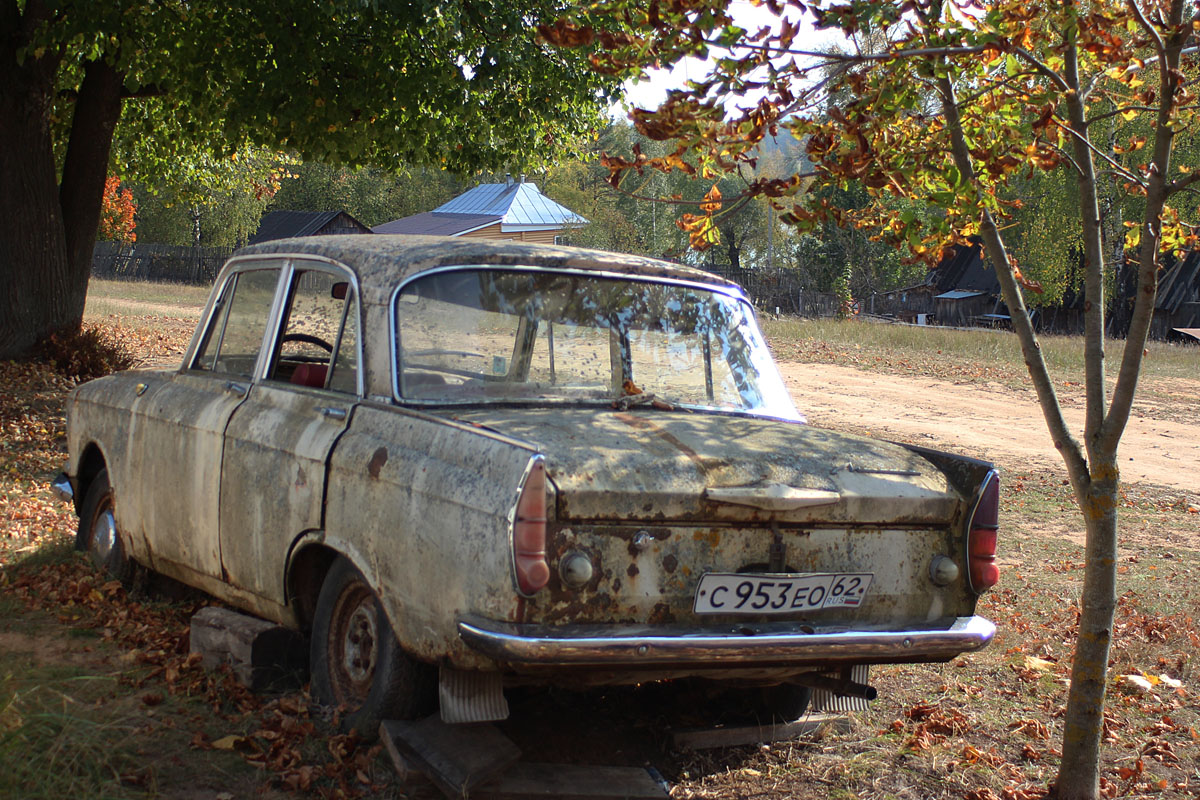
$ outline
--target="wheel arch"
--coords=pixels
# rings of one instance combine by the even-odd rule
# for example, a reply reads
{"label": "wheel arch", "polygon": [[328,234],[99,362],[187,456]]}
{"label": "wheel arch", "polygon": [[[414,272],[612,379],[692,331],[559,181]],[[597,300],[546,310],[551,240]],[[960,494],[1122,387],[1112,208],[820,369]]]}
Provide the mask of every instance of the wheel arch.
{"label": "wheel arch", "polygon": [[300,629],[307,631],[311,627],[321,587],[333,563],[341,553],[323,542],[319,533],[310,532],[301,536],[294,545],[287,566],[285,576],[285,602],[292,609]]}
{"label": "wheel arch", "polygon": [[93,482],[98,474],[107,468],[107,460],[100,446],[93,440],[84,447],[79,458],[75,476],[74,504],[77,515],[82,509],[82,505]]}
{"label": "wheel arch", "polygon": [[292,546],[285,570],[285,603],[292,609],[299,627],[303,630],[309,630],[314,618],[317,600],[326,577],[335,560],[339,557],[347,559],[364,575],[378,595],[379,589],[372,570],[368,569],[368,563],[349,542],[329,541],[324,531],[316,530],[306,532],[297,537]]}

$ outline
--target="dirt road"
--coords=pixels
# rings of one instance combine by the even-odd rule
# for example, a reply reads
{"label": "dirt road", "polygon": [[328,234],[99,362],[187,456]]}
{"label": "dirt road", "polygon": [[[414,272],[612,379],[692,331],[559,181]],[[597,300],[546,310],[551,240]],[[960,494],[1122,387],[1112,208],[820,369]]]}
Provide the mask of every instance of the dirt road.
{"label": "dirt road", "polygon": [[[1054,448],[1032,390],[1016,390],[997,384],[959,384],[934,378],[887,375],[829,364],[782,362],[781,371],[797,406],[813,424],[898,439],[997,461],[1009,469],[1062,468],[1062,462]],[[1180,490],[1193,498],[1200,493],[1200,400],[1200,381],[1180,381],[1180,406],[1174,414],[1154,400],[1137,401],[1120,449],[1122,478],[1125,482],[1154,484]],[[1078,438],[1082,436],[1083,408],[1078,398],[1064,397],[1066,419]]]}

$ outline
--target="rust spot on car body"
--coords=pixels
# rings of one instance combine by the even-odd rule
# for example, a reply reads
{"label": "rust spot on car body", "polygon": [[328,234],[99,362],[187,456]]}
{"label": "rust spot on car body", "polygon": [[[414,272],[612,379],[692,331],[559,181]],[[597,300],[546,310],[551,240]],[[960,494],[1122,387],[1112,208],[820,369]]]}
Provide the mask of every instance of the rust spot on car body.
{"label": "rust spot on car body", "polygon": [[648,624],[655,625],[669,624],[675,621],[675,615],[672,613],[670,605],[664,602],[660,602],[655,605],[647,620]]}
{"label": "rust spot on car body", "polygon": [[663,567],[667,573],[674,573],[678,566],[678,558],[672,553],[666,556],[663,560]]}
{"label": "rust spot on car body", "polygon": [[636,564],[631,563],[627,570],[627,574],[630,578],[634,578],[641,572]]}
{"label": "rust spot on car body", "polygon": [[368,464],[368,472],[372,478],[378,479],[382,468],[387,463],[388,457],[388,453],[387,449],[383,447],[378,447],[374,452]]}

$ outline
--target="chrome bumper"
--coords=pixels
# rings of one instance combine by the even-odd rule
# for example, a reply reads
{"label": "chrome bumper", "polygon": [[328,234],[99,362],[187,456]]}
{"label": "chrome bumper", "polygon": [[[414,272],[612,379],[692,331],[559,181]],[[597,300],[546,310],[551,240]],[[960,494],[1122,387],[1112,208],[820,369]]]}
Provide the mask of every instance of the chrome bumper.
{"label": "chrome bumper", "polygon": [[70,479],[64,472],[60,472],[51,483],[51,489],[54,494],[61,499],[68,502],[73,502],[74,498],[74,490]]}
{"label": "chrome bumper", "polygon": [[945,620],[946,625],[904,630],[800,628],[791,622],[749,624],[718,629],[623,625],[542,626],[497,622],[468,615],[458,620],[459,635],[474,650],[499,662],[544,666],[617,667],[639,668],[676,665],[738,667],[826,665],[833,663],[897,663],[948,660],[961,653],[979,649],[990,643],[996,628],[989,620],[976,616]]}

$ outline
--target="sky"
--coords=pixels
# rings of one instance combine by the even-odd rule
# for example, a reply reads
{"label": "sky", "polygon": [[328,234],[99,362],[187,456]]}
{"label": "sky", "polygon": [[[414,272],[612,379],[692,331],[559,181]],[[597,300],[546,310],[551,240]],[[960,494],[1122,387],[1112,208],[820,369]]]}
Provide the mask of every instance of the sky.
{"label": "sky", "polygon": [[[672,70],[650,70],[646,79],[638,82],[629,81],[625,85],[625,103],[630,107],[653,109],[663,102],[669,89],[683,87],[686,81],[702,78],[707,72],[706,62],[690,57],[678,63]],[[736,23],[750,31],[772,24],[778,19],[767,10],[765,6],[757,7],[747,0],[732,0],[730,7]],[[836,39],[836,34],[814,31],[810,24],[805,24],[802,32],[795,41],[795,46],[802,49],[817,49]],[[611,110],[612,117],[624,117],[626,112],[620,103]],[[788,8],[788,17],[794,19],[798,16],[794,9]]]}

